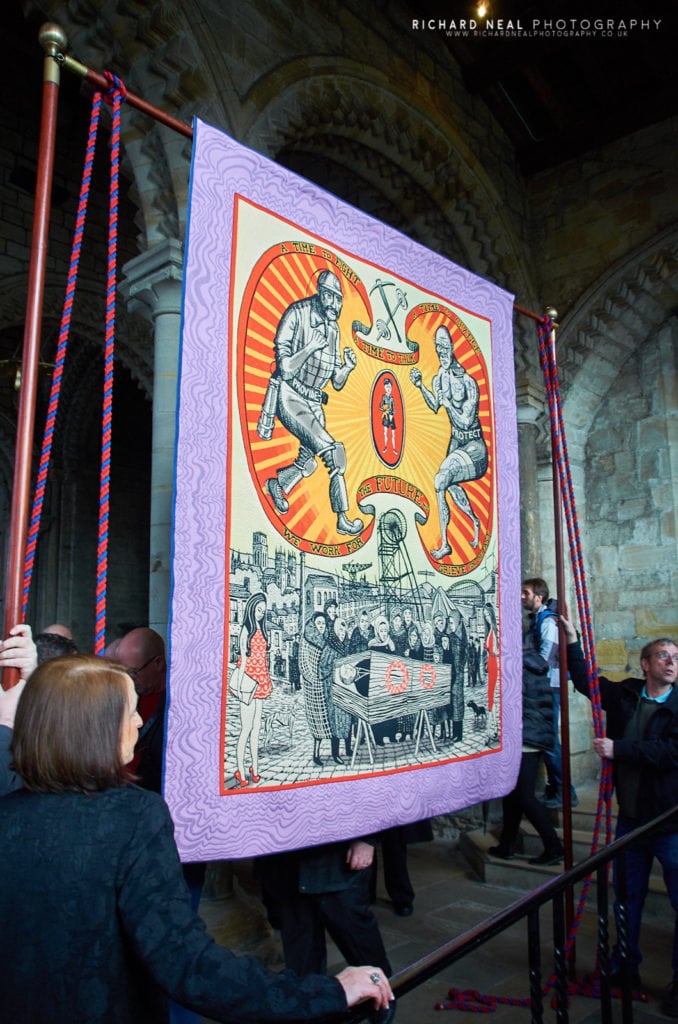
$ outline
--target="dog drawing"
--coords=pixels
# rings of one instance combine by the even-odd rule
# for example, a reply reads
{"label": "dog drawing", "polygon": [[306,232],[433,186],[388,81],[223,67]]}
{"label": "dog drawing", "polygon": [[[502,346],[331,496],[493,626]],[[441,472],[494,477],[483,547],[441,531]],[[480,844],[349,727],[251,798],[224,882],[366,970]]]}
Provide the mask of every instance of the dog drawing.
{"label": "dog drawing", "polygon": [[467,706],[473,710],[475,717],[474,725],[477,727],[482,727],[486,722],[487,716],[486,707],[479,705],[473,700],[468,700]]}

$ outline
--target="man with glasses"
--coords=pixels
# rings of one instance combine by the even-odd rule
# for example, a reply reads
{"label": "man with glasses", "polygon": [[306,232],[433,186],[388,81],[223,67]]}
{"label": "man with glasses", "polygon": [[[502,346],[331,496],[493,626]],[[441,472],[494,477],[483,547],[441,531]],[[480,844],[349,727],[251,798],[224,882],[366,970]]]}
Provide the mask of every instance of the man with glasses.
{"label": "man with glasses", "polygon": [[131,768],[138,777],[141,787],[160,793],[161,789],[167,666],[164,641],[158,633],[148,627],[137,627],[112,643],[107,650],[107,656],[121,663],[132,679],[139,698],[138,710],[144,723],[140,733]]}
{"label": "man with glasses", "polygon": [[[644,678],[629,678],[617,683],[599,676],[601,703],[606,715],[606,736],[594,739],[594,750],[599,757],[612,760],[619,811],[616,832],[617,839],[678,805],[678,648],[670,638],[660,638],[646,644],[641,651],[640,663]],[[662,1012],[678,1019],[678,812],[656,832],[626,850],[626,909],[628,936],[628,956],[632,989],[641,988],[639,966],[642,958],[639,947],[641,919],[654,857],[662,866],[664,879],[675,916],[672,959],[673,978],[662,1003]],[[573,624],[561,617],[568,639],[568,665],[575,687],[588,697],[588,683],[583,656]],[[611,984],[619,985],[619,951],[615,950],[612,967],[618,971]]]}

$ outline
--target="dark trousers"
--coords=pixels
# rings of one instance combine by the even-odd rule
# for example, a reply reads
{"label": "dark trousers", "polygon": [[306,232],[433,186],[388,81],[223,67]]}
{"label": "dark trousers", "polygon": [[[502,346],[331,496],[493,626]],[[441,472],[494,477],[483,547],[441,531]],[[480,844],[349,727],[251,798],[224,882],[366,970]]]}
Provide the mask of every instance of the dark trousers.
{"label": "dark trousers", "polygon": [[[404,906],[412,904],[415,895],[408,871],[407,854],[407,843],[402,840],[400,828],[386,829],[381,835],[381,846],[383,865],[384,883],[391,901],[397,906]],[[374,868],[376,873],[377,853],[375,849],[375,859]]]}
{"label": "dark trousers", "polygon": [[[678,832],[651,835],[629,847],[623,855],[626,859],[626,912],[628,935],[628,955],[632,971],[638,971],[642,958],[639,946],[642,913],[649,886],[650,875],[654,858],[660,862],[674,917],[672,956],[673,979],[678,981]],[[620,838],[636,828],[639,822],[620,816],[617,823],[616,838]],[[614,871],[614,883],[617,888],[617,864],[615,860]],[[615,917],[619,916],[619,907],[615,902]]]}
{"label": "dark trousers", "polygon": [[513,849],[517,837],[521,819],[524,814],[538,832],[547,851],[558,849],[560,844],[548,811],[535,795],[536,780],[541,756],[541,752],[522,752],[518,777],[515,788],[503,798],[503,821],[500,844],[507,849]]}
{"label": "dark trousers", "polygon": [[276,924],[280,929],[286,967],[303,976],[312,973],[326,973],[327,961],[325,928],[349,965],[373,965],[381,968],[388,976],[392,973],[376,919],[369,904],[369,885],[371,868],[353,872],[348,887],[325,893],[303,893],[281,886],[273,894],[268,890],[266,900]]}

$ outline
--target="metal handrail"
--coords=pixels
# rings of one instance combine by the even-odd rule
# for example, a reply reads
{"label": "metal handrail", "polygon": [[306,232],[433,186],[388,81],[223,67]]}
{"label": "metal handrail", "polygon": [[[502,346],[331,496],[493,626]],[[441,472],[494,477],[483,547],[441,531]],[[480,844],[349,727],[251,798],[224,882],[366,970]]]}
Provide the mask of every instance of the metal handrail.
{"label": "metal handrail", "polygon": [[[505,908],[476,925],[395,974],[389,981],[397,999],[401,997],[461,959],[522,919],[528,919],[528,925],[534,928],[537,912],[547,902],[554,902],[554,934],[561,933],[560,942],[556,941],[554,951],[557,979],[555,988],[558,1021],[567,1021],[565,990],[565,961],[561,954],[565,940],[563,923],[556,920],[562,916],[562,905],[566,893],[590,875],[597,873],[599,884],[598,916],[601,928],[606,936],[607,891],[600,883],[605,881],[608,864],[629,846],[659,829],[678,813],[677,805],[651,821],[607,845],[561,874],[551,879]],[[601,963],[601,1020],[611,1020],[608,973],[609,962],[606,957]],[[363,1004],[348,1013],[344,1019],[349,1024],[356,1024],[370,1016],[369,1005]],[[623,1002],[623,1021],[630,1021],[630,992],[628,983],[622,987]],[[541,1020],[540,1008],[536,1010],[533,1020]],[[531,993],[536,990],[531,977]],[[623,891],[618,896],[623,902]]]}

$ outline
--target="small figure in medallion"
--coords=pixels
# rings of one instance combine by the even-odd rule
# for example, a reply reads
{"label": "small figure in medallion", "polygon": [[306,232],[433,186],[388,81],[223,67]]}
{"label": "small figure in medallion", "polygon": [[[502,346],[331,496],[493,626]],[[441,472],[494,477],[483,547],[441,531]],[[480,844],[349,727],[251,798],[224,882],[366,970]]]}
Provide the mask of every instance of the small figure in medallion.
{"label": "small figure in medallion", "polygon": [[391,445],[394,456],[398,454],[396,446],[396,430],[395,401],[392,395],[392,380],[386,377],[383,382],[384,392],[381,399],[379,408],[382,416],[383,436],[383,453],[387,453],[388,439],[388,431],[391,430]]}

